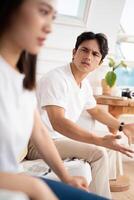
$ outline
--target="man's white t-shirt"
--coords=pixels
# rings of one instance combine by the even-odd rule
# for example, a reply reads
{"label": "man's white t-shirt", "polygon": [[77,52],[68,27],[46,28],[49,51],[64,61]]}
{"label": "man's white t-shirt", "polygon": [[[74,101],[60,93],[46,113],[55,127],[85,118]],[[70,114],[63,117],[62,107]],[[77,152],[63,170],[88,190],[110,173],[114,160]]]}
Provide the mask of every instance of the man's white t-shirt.
{"label": "man's white t-shirt", "polygon": [[81,83],[81,87],[79,87],[72,73],[70,65],[69,64],[64,66],[56,68],[53,70],[44,75],[40,80],[37,85],[37,98],[39,110],[44,124],[46,125],[50,132],[53,138],[59,137],[62,135],[57,134],[57,132],[53,130],[46,111],[44,107],[48,105],[55,105],[64,108],[65,112],[65,117],[75,122],[79,119],[80,115],[84,109],[85,110],[90,109],[96,106],[96,102],[93,96],[92,88],[91,87],[89,83],[85,78]]}
{"label": "man's white t-shirt", "polygon": [[37,105],[36,103],[35,92],[31,92],[27,90],[23,89],[23,83],[24,75],[19,73],[14,69],[0,56],[0,172],[4,171],[7,172],[15,172],[19,171],[19,164],[17,163],[17,159],[20,154],[26,147],[32,131],[34,120],[34,114],[35,108]]}

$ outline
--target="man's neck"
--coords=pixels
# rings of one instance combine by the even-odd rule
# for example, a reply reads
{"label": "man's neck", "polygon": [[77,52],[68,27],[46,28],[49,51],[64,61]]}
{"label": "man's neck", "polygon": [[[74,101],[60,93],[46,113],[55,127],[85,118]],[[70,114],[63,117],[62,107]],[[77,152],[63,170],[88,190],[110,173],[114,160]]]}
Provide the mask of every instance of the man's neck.
{"label": "man's neck", "polygon": [[75,80],[76,80],[76,82],[80,88],[81,86],[81,84],[83,80],[87,75],[87,73],[83,73],[77,69],[77,68],[74,63],[70,63],[71,70]]}

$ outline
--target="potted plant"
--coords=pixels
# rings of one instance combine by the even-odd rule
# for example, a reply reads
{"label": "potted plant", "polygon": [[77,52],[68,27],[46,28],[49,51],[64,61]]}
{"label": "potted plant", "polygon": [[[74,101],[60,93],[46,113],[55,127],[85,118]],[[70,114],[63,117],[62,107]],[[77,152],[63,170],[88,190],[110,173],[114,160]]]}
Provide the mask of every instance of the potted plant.
{"label": "potted plant", "polygon": [[118,67],[122,67],[126,68],[127,67],[126,63],[122,60],[121,61],[117,63],[113,58],[109,57],[108,60],[109,58],[109,62],[108,64],[110,68],[110,71],[107,72],[104,79],[102,81],[103,94],[110,95],[111,93],[112,88],[114,87],[117,79],[117,75],[116,75],[115,71]]}

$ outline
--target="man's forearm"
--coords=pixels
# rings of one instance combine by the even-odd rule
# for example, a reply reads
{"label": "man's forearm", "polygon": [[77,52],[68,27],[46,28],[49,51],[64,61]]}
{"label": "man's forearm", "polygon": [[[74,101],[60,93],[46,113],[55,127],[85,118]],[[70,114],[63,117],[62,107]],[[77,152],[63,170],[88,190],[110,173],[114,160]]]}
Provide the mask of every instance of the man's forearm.
{"label": "man's forearm", "polygon": [[78,141],[90,144],[93,144],[100,145],[100,138],[102,138],[98,136],[94,133],[88,131],[82,128],[78,125],[70,120],[65,118],[60,118],[61,119],[58,119],[55,124],[54,122],[52,126],[53,126],[54,130],[65,136],[75,140]]}
{"label": "man's forearm", "polygon": [[119,130],[118,129],[120,125],[120,122],[108,112],[102,109],[103,108],[96,107],[96,109],[88,110],[89,114],[91,114],[93,118],[106,125],[111,128],[115,130]]}

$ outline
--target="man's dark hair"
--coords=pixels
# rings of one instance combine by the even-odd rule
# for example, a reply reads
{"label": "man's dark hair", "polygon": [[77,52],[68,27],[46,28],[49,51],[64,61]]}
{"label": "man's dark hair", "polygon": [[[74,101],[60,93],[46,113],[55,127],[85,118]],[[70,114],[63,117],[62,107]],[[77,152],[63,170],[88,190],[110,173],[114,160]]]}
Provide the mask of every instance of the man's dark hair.
{"label": "man's dark hair", "polygon": [[107,39],[105,35],[101,33],[96,33],[96,34],[92,32],[84,32],[78,36],[77,39],[75,46],[75,50],[77,50],[81,43],[87,40],[95,40],[93,39],[97,40],[100,50],[100,52],[102,56],[101,62],[103,60],[108,53],[108,43]]}
{"label": "man's dark hair", "polygon": [[[23,51],[18,62],[17,67],[20,72],[25,74],[25,77],[23,83],[23,87],[26,89],[31,90],[35,88],[36,78],[36,55],[32,55],[29,53],[25,51]],[[19,8],[20,8],[22,4],[25,0],[4,0],[0,1],[0,39],[8,29],[13,22],[12,21],[13,17],[18,10],[19,13]]]}

